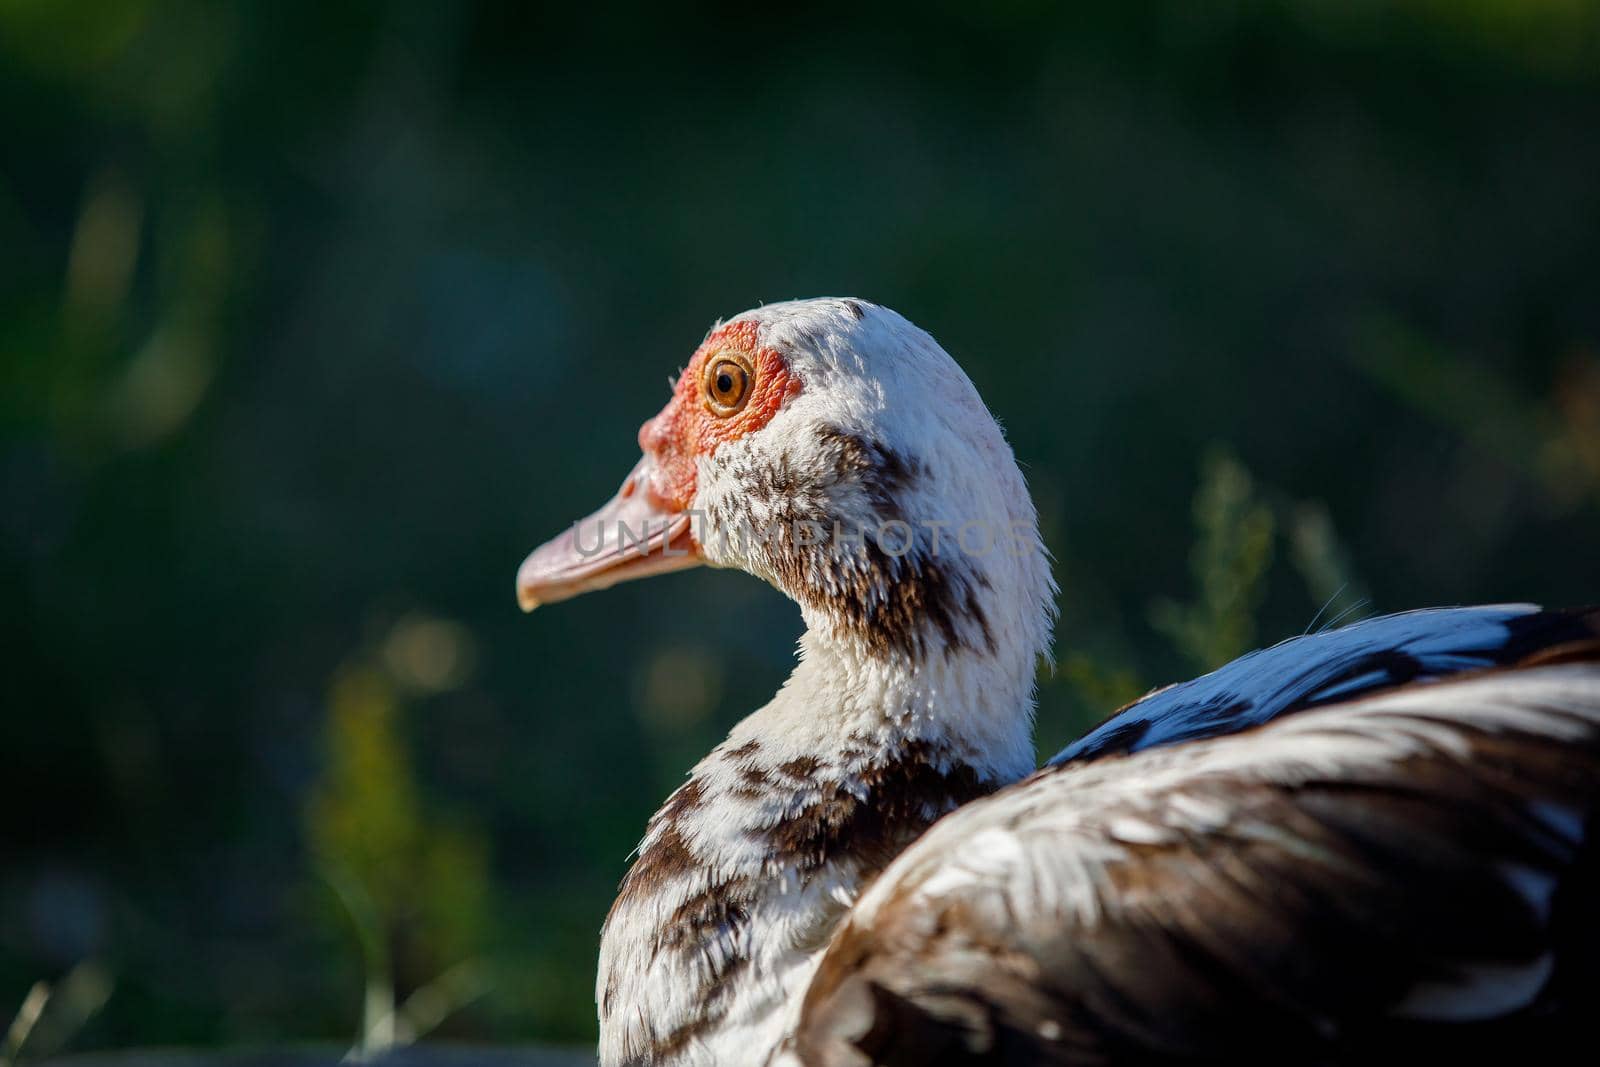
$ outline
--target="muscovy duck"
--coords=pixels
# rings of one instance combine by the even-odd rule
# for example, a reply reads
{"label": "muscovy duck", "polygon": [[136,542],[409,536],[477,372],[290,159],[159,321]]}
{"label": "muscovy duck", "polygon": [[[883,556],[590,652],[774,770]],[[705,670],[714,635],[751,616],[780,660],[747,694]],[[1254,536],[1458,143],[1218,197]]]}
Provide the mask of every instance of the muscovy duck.
{"label": "muscovy duck", "polygon": [[1586,1008],[1600,1008],[1596,810],[1600,803],[1600,613],[1510,605],[1413,611],[1296,638],[1135,702],[1037,770],[1031,741],[1036,665],[1049,654],[1056,591],[1029,495],[1010,448],[966,375],[931,337],[891,310],[856,298],[767,304],[712,328],[639,440],[643,456],[612,502],[527,557],[516,582],[524,609],[695,563],[743,569],[797,601],[807,626],[795,671],[770,703],[736,725],[652,819],[602,930],[597,987],[603,1064],[1333,1063],[1514,1052],[1551,1063]]}

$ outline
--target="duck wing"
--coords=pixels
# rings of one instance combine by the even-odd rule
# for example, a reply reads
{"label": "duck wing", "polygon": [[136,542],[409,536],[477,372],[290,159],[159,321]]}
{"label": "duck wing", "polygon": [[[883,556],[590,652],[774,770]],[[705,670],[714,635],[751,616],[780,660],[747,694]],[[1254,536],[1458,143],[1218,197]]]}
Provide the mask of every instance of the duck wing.
{"label": "duck wing", "polygon": [[1052,766],[1236,732],[1290,714],[1403,685],[1491,667],[1512,665],[1555,656],[1570,648],[1581,651],[1600,636],[1600,608],[1545,611],[1530,603],[1415,610],[1372,618],[1333,630],[1300,636],[1241,657],[1197,679],[1159,689],[1127,705],[1048,761]]}
{"label": "duck wing", "polygon": [[[1466,609],[1507,637],[1500,646],[1474,639],[1478,671],[1419,682],[1454,652],[1415,633],[1406,652],[1425,666],[1409,681],[1370,682],[1371,653],[1250,706],[1279,706],[1273,716],[1196,737],[1172,736],[1158,717],[1137,743],[1091,754],[1082,748],[1023,782],[949,814],[893,862],[860,900],[831,942],[803,1002],[791,1052],[807,1065],[975,1063],[1147,1064],[1391,1062],[1396,1055],[1513,1055],[1561,1063],[1563,1033],[1577,1034],[1583,1007],[1600,1008],[1600,846],[1600,645],[1590,612],[1564,617],[1591,627],[1585,635],[1526,609]],[[1507,644],[1545,624],[1546,641],[1527,638],[1512,660]],[[1193,722],[1180,703],[1167,713]]]}

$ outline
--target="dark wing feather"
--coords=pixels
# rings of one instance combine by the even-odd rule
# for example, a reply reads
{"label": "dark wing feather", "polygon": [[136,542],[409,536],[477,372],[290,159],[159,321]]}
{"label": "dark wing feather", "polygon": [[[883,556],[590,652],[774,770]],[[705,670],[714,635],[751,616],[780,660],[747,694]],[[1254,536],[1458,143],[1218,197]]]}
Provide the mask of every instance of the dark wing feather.
{"label": "dark wing feather", "polygon": [[1294,638],[1244,656],[1200,678],[1163,688],[1125,707],[1048,762],[1057,765],[1231,733],[1260,725],[1285,714],[1348,700],[1396,686],[1481,669],[1517,664],[1592,644],[1600,635],[1600,609],[1542,611],[1532,605],[1494,605],[1420,610],[1368,619],[1336,630]]}
{"label": "dark wing feather", "polygon": [[1596,811],[1600,804],[1600,661],[1580,661],[1500,671],[1412,686],[1285,718],[1254,731],[1052,769],[944,818],[884,872],[835,937],[807,994],[793,1050],[809,1065],[932,1063],[1355,1063],[1426,1050],[1428,1060],[1511,1049],[1538,1062],[1560,1062],[1559,1029],[1587,1023],[1596,1000]]}

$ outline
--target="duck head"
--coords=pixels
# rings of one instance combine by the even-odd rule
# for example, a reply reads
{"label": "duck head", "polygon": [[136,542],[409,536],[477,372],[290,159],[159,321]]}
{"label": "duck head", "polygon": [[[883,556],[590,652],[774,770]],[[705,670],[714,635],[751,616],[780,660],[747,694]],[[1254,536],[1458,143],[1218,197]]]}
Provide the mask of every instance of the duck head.
{"label": "duck head", "polygon": [[517,596],[525,610],[625,581],[701,564],[742,569],[769,582],[802,606],[810,643],[848,645],[869,656],[922,660],[932,656],[1024,654],[1030,661],[1048,645],[1054,591],[1031,500],[1010,449],[969,379],[928,334],[887,308],[857,299],[818,299],[762,306],[715,326],[692,355],[666,406],[638,431],[642,457],[610,502],[528,556],[517,576]]}

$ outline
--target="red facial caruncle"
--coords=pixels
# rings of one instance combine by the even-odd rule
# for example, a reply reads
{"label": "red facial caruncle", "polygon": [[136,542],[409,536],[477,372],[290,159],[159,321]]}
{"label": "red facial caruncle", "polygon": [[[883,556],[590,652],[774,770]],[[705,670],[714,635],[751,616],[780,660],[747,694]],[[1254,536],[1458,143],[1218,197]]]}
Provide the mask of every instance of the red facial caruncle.
{"label": "red facial caruncle", "polygon": [[[673,397],[661,412],[643,424],[638,438],[641,451],[656,458],[658,470],[649,487],[659,504],[680,511],[689,507],[696,489],[696,459],[713,454],[720,445],[765,427],[797,385],[782,357],[773,349],[758,346],[758,324],[750,320],[727,324],[714,330],[696,351],[675,386]],[[746,376],[737,396],[719,392],[723,368],[738,389],[737,373]]]}
{"label": "red facial caruncle", "polygon": [[689,516],[696,489],[698,458],[712,456],[720,445],[763,428],[800,385],[777,350],[759,346],[758,323],[746,320],[715,328],[695,352],[664,409],[640,428],[638,441],[643,455],[613,499],[567,532],[533,551],[518,570],[518,598],[524,610],[638,577],[688,567],[702,561]]}

